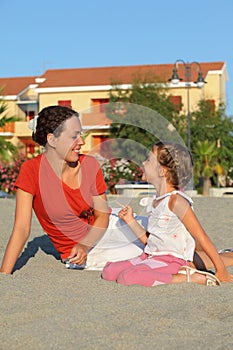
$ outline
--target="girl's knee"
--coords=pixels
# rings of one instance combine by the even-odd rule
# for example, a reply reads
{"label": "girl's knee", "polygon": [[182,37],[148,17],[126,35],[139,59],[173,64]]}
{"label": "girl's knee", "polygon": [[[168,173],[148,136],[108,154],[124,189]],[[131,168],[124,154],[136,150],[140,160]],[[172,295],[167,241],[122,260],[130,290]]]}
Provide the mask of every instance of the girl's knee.
{"label": "girl's knee", "polygon": [[124,285],[130,285],[135,284],[137,283],[135,277],[135,271],[130,269],[128,269],[123,271],[118,275],[117,282],[118,283]]}
{"label": "girl's knee", "polygon": [[128,260],[124,260],[126,261],[111,262],[107,262],[102,272],[102,278],[111,281],[116,281],[120,273],[125,270],[131,267],[132,265],[130,261]]}
{"label": "girl's knee", "polygon": [[112,281],[117,279],[114,277],[113,270],[114,270],[112,265],[115,264],[111,262],[107,262],[102,271],[101,277],[106,280]]}

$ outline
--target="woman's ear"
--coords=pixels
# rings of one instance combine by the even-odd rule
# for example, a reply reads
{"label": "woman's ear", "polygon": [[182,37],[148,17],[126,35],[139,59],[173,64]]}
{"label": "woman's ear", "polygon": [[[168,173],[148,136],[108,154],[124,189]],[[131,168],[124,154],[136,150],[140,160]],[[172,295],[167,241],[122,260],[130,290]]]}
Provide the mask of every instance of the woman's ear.
{"label": "woman's ear", "polygon": [[56,144],[56,139],[53,133],[49,133],[47,136],[47,141],[50,147],[51,146],[53,148],[55,148]]}

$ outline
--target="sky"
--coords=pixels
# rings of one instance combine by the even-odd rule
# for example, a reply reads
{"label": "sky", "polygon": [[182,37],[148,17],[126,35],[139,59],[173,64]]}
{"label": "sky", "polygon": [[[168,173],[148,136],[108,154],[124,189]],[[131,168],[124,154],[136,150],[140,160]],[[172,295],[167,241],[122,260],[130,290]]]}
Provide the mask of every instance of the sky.
{"label": "sky", "polygon": [[227,115],[233,115],[233,28],[232,24],[233,12],[233,0],[198,0],[194,1],[180,0],[97,0],[0,0],[1,32],[0,77],[37,76],[42,74],[48,69],[56,69],[132,65],[159,64],[174,63],[178,58],[186,62],[204,62],[225,61],[229,78],[227,85]]}

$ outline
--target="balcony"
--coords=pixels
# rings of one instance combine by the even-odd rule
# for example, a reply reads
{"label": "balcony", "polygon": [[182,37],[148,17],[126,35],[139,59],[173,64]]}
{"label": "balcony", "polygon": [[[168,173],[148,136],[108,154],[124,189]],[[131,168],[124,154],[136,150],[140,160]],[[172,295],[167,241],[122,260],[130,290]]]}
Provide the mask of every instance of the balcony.
{"label": "balcony", "polygon": [[1,136],[5,136],[3,135],[6,134],[6,136],[11,135],[13,135],[15,131],[15,124],[14,122],[10,122],[8,123],[2,127],[0,127],[0,132]]}
{"label": "balcony", "polygon": [[83,127],[104,126],[110,126],[112,122],[108,117],[107,119],[106,113],[100,112],[97,112],[93,113],[83,113],[81,116],[82,125]]}
{"label": "balcony", "polygon": [[16,101],[16,104],[20,105],[21,104],[38,104],[38,96],[36,95],[29,95],[31,96],[22,97]]}

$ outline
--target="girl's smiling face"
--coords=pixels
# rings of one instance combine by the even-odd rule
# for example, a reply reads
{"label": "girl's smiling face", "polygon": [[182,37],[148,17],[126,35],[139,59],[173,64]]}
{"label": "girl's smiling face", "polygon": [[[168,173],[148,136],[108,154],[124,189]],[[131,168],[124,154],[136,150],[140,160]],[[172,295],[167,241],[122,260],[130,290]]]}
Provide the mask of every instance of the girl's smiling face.
{"label": "girl's smiling face", "polygon": [[161,167],[157,159],[157,152],[156,147],[152,149],[147,160],[143,162],[144,174],[144,176],[148,182],[154,183],[158,178],[159,176],[159,170]]}
{"label": "girl's smiling face", "polygon": [[164,183],[166,183],[166,169],[159,163],[158,158],[158,149],[155,145],[151,151],[148,158],[144,163],[143,161],[144,174],[143,179],[154,185],[155,188],[157,188],[163,184]]}

